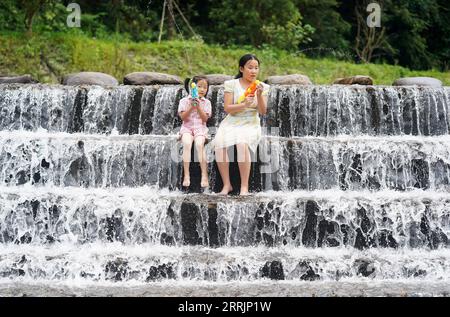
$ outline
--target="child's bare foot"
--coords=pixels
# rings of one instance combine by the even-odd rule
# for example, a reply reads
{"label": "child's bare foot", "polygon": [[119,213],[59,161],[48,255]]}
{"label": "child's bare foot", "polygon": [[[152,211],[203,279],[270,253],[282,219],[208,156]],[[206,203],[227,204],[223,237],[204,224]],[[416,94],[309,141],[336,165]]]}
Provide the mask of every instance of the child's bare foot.
{"label": "child's bare foot", "polygon": [[219,194],[220,195],[229,195],[227,194],[233,190],[234,189],[230,186],[224,186],[222,190]]}
{"label": "child's bare foot", "polygon": [[209,183],[208,178],[207,176],[202,176],[201,181],[201,186],[202,188],[209,187]]}
{"label": "child's bare foot", "polygon": [[184,176],[184,179],[182,185],[184,187],[189,187],[190,185],[190,177]]}

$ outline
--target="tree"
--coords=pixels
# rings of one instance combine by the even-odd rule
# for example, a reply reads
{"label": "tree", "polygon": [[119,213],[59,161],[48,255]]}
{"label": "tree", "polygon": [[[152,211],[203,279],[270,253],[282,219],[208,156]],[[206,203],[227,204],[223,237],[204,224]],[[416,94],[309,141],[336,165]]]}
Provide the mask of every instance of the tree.
{"label": "tree", "polygon": [[309,56],[326,56],[331,55],[340,58],[344,58],[348,57],[348,52],[350,48],[350,42],[348,39],[351,29],[351,25],[341,17],[338,11],[340,4],[337,0],[296,0],[296,4],[303,18],[303,23],[311,25],[316,30],[311,36],[311,42],[300,46],[305,54]]}
{"label": "tree", "polygon": [[426,37],[432,37],[432,34],[426,34],[429,26],[432,12],[436,9],[434,0],[386,0],[385,9],[385,13],[386,17],[385,22],[389,43],[396,48],[397,52],[392,62],[415,69],[423,70],[432,67],[433,61],[432,53],[428,50]]}
{"label": "tree", "polygon": [[426,36],[427,44],[428,48],[434,55],[436,61],[435,64],[439,67],[441,71],[450,71],[450,22],[450,6],[448,0],[438,0],[436,3],[436,11],[432,15],[433,20],[428,30],[427,34],[432,36]]}
{"label": "tree", "polygon": [[175,33],[175,29],[174,25],[175,21],[175,17],[173,4],[173,0],[167,0],[167,12],[168,10],[167,18],[168,16],[167,25],[168,25],[167,30],[167,35],[168,39],[173,39]]}
{"label": "tree", "polygon": [[395,51],[389,43],[388,43],[386,35],[386,27],[384,26],[377,27],[368,25],[366,16],[367,8],[369,2],[364,2],[361,4],[357,4],[354,9],[356,19],[357,27],[357,31],[355,39],[355,51],[361,61],[365,63],[370,63],[373,59],[375,50],[384,50],[393,54]]}
{"label": "tree", "polygon": [[[381,22],[382,28],[379,32],[384,28],[384,39],[381,44],[375,39],[371,45],[380,44],[373,50],[370,61],[381,61],[400,65],[419,70],[428,69],[446,63],[440,59],[450,56],[445,51],[449,46],[448,33],[449,29],[448,22],[448,1],[442,0],[378,0],[382,10],[381,15]],[[362,7],[372,1],[350,0],[341,3],[339,10],[342,17],[353,26],[349,38],[356,50],[358,38],[360,48],[365,39],[373,38],[373,34],[367,33],[361,28],[358,37],[358,16],[355,12],[356,7],[361,7],[358,11],[366,18],[368,13],[363,11]]]}
{"label": "tree", "polygon": [[293,0],[240,1],[226,0],[222,0],[213,4],[209,13],[209,18],[215,22],[210,32],[210,36],[216,42],[231,44],[240,44],[256,46],[260,46],[266,44],[286,49],[297,49],[299,44],[310,40],[309,36],[314,32],[311,26],[302,24],[302,17]]}
{"label": "tree", "polygon": [[24,20],[26,32],[30,37],[32,34],[32,30],[34,17],[47,1],[48,0],[20,0],[20,4],[25,13],[25,20]]}

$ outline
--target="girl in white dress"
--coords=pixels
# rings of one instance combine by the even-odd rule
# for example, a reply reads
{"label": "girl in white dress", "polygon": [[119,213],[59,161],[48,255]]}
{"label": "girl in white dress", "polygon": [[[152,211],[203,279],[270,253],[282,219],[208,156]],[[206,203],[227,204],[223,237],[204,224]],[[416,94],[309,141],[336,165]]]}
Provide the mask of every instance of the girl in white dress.
{"label": "girl in white dress", "polygon": [[256,56],[252,54],[247,54],[242,56],[239,62],[239,73],[234,80],[229,80],[224,83],[224,109],[228,114],[221,123],[217,131],[215,138],[212,142],[216,155],[216,160],[223,183],[223,187],[220,194],[226,195],[233,190],[230,182],[229,173],[229,160],[227,148],[236,144],[239,170],[241,180],[240,195],[248,195],[248,187],[251,164],[250,150],[256,155],[257,146],[261,138],[261,130],[259,114],[265,115],[267,111],[267,97],[269,89],[269,85],[262,83],[258,84],[255,94],[247,96],[243,102],[238,102],[239,97],[242,96],[249,86],[257,79],[260,63]]}

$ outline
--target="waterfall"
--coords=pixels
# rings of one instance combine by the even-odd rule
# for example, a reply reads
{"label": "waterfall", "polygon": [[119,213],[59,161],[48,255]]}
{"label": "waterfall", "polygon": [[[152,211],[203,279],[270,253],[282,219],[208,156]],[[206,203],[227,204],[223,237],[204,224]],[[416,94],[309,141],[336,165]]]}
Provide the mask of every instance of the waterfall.
{"label": "waterfall", "polygon": [[[423,136],[448,135],[450,127],[450,113],[448,108],[450,97],[450,87],[438,88],[422,87],[344,86],[299,86],[293,85],[276,87],[270,91],[268,114],[262,120],[263,126],[279,128],[279,135],[285,137],[355,135],[406,135]],[[44,129],[50,132],[83,132],[89,134],[109,134],[114,130],[121,134],[150,134],[165,135],[173,133],[182,124],[176,114],[179,100],[187,94],[182,86],[121,86],[113,88],[104,88],[97,86],[76,86],[5,84],[1,85],[0,105],[1,112],[0,130],[21,130],[36,131]],[[213,111],[209,126],[217,126],[224,117],[223,106],[223,88],[219,86],[212,86],[207,97],[211,100]]]}
{"label": "waterfall", "polygon": [[[120,294],[131,295],[151,290],[160,295],[188,294],[224,296],[241,286],[249,294],[283,294],[292,296],[373,294],[378,295],[421,294],[448,295],[450,272],[450,88],[366,86],[274,86],[270,89],[267,115],[260,118],[264,133],[252,166],[249,188],[256,193],[248,197],[224,196],[200,192],[198,183],[187,194],[180,190],[182,177],[181,146],[176,137],[181,122],[177,115],[178,101],[187,94],[182,86],[122,86],[116,87],[6,84],[0,86],[0,291],[6,294],[19,294],[38,285],[48,294],[86,294],[91,289],[100,293],[120,287]],[[212,136],[223,118],[223,86],[211,86],[209,92],[213,113],[208,123]],[[210,183],[213,192],[220,191],[221,181],[211,147],[207,145]],[[234,188],[240,183],[236,164],[229,166]],[[199,165],[195,161],[191,165],[192,183],[199,182]],[[273,284],[282,279],[285,284]]]}

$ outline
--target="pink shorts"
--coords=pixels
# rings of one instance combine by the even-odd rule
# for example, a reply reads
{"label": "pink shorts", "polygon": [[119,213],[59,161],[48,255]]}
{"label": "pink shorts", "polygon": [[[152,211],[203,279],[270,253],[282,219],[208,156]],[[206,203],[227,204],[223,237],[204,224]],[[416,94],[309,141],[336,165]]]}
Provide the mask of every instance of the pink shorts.
{"label": "pink shorts", "polygon": [[208,132],[208,128],[206,127],[199,127],[193,128],[187,127],[182,125],[180,130],[179,133],[179,139],[181,139],[182,135],[185,133],[187,133],[193,136],[194,138],[198,136],[202,136],[206,138],[204,139],[207,139]]}

